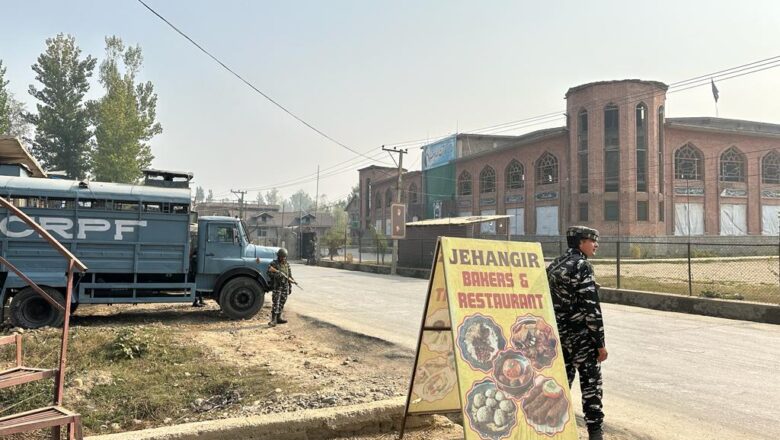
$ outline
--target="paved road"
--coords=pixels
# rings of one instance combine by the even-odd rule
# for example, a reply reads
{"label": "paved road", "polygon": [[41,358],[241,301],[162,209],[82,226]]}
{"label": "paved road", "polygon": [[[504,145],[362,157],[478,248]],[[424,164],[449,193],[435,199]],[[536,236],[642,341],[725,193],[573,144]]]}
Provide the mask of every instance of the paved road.
{"label": "paved road", "polygon": [[[608,425],[642,434],[643,438],[664,440],[721,439],[779,439],[780,435],[780,326],[664,312],[609,304],[603,306],[610,359],[604,365],[605,387],[605,409]],[[415,349],[428,281],[401,277],[378,275],[299,265],[293,268],[296,277],[307,290],[295,290],[288,303],[292,310],[355,331],[391,341],[411,350]]]}

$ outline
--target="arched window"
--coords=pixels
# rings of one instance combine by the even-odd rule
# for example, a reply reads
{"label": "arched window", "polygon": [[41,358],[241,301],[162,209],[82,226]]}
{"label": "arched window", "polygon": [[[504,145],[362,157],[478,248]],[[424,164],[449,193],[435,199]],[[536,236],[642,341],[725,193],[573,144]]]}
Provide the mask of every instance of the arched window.
{"label": "arched window", "polygon": [[617,192],[619,188],[620,162],[619,131],[619,110],[616,105],[610,104],[605,107],[604,112],[604,176],[605,192]]}
{"label": "arched window", "polygon": [[637,192],[647,192],[648,185],[647,182],[647,154],[648,150],[647,133],[648,124],[647,107],[643,102],[636,106],[635,112],[636,140],[636,176]]}
{"label": "arched window", "polygon": [[469,172],[463,171],[458,178],[458,195],[463,196],[472,195],[472,178]]}
{"label": "arched window", "polygon": [[418,197],[417,193],[418,191],[416,183],[411,183],[410,187],[409,185],[408,196],[409,204],[417,204],[418,202]]}
{"label": "arched window", "polygon": [[762,158],[762,182],[768,184],[780,184],[780,154],[776,151],[772,151]]}
{"label": "arched window", "polygon": [[525,178],[524,173],[524,169],[523,165],[516,160],[512,160],[506,169],[505,174],[505,185],[507,190],[520,189],[524,187],[524,182]]}
{"label": "arched window", "polygon": [[393,195],[391,189],[388,188],[385,193],[385,207],[390,207],[393,202]]}
{"label": "arched window", "polygon": [[367,192],[366,202],[365,210],[369,213],[372,207],[372,202],[370,193],[371,189],[371,180],[366,178],[366,182],[365,187],[367,189],[366,194]]}
{"label": "arched window", "polygon": [[486,166],[480,173],[480,193],[492,193],[496,191],[496,174],[494,169],[490,166]]}
{"label": "arched window", "polygon": [[703,176],[703,157],[700,151],[695,147],[690,144],[686,144],[675,152],[675,179],[686,180],[702,180]]}
{"label": "arched window", "polygon": [[745,182],[745,159],[743,154],[735,147],[731,147],[720,155],[720,180],[726,182]]}
{"label": "arched window", "polygon": [[659,193],[663,193],[664,189],[663,184],[664,186],[664,131],[663,127],[664,121],[664,106],[660,106],[658,110],[657,132],[658,146],[658,177]]}
{"label": "arched window", "polygon": [[536,185],[542,185],[556,183],[558,182],[558,162],[556,157],[549,152],[545,152],[537,161],[536,166]]}
{"label": "arched window", "polygon": [[588,115],[586,110],[581,110],[578,115],[577,139],[577,149],[579,164],[579,193],[588,193],[588,180],[589,176],[588,169]]}

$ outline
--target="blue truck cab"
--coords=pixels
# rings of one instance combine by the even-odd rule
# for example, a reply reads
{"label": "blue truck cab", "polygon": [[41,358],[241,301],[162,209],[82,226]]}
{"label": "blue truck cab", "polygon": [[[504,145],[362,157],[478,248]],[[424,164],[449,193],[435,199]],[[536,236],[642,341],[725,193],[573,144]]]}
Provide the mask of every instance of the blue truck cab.
{"label": "blue truck cab", "polygon": [[[147,169],[145,181],[136,185],[13,176],[0,176],[0,194],[31,217],[86,264],[89,269],[74,281],[73,309],[82,304],[120,304],[193,302],[197,295],[215,300],[227,316],[234,319],[245,319],[256,315],[262,307],[269,284],[266,274],[268,264],[275,258],[278,248],[258,246],[250,242],[244,224],[237,218],[213,216],[196,217],[191,211],[189,182],[191,174]],[[66,281],[64,263],[45,241],[4,208],[0,208],[0,254],[7,259],[57,300],[63,301]],[[8,316],[15,326],[30,328],[59,325],[65,317],[15,275],[3,266],[0,270],[0,323]]]}

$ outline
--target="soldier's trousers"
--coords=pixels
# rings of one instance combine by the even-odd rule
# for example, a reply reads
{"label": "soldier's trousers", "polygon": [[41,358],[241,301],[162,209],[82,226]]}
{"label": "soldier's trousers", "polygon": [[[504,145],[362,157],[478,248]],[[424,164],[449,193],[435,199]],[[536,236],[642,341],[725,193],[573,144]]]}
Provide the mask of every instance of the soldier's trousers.
{"label": "soldier's trousers", "polygon": [[273,291],[272,296],[272,314],[281,314],[289,294],[290,290],[289,283],[281,286],[277,289]]}
{"label": "soldier's trousers", "polygon": [[578,371],[580,384],[584,417],[588,430],[601,428],[604,416],[602,402],[603,397],[601,367],[597,360],[598,352],[587,334],[565,335],[561,332],[562,349],[570,388]]}

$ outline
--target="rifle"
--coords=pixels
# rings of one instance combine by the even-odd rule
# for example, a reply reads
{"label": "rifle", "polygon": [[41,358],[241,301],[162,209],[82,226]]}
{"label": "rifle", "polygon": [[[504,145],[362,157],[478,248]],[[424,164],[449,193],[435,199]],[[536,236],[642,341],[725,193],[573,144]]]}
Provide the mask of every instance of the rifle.
{"label": "rifle", "polygon": [[298,287],[302,290],[305,290],[293,279],[292,279],[285,274],[274,267],[273,266],[269,266],[269,271],[272,272],[277,273],[282,276],[286,279],[292,284],[296,285]]}

